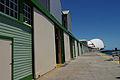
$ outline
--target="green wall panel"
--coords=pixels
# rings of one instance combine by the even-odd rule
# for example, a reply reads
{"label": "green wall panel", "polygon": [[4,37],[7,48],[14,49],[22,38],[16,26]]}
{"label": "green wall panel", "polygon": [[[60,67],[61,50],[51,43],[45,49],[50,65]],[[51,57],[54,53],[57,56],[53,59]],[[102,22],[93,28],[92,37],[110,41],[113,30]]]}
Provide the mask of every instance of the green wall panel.
{"label": "green wall panel", "polygon": [[31,28],[27,27],[24,25],[18,23],[14,21],[8,19],[2,16],[0,16],[0,35],[6,36],[13,37],[14,41],[13,52],[13,57],[14,61],[13,66],[13,79],[16,80],[22,79],[32,74],[32,32]]}

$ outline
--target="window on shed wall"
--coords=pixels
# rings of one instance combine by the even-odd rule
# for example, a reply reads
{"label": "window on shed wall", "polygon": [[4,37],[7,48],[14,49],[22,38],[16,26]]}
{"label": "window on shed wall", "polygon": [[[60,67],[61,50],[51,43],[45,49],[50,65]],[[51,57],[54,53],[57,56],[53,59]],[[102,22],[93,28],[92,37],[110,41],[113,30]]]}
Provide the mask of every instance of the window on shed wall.
{"label": "window on shed wall", "polygon": [[32,11],[30,6],[24,3],[24,7],[23,11],[24,15],[24,23],[29,24],[27,25],[32,25]]}
{"label": "window on shed wall", "polygon": [[0,0],[0,12],[1,12],[8,15],[17,19],[18,17],[18,0]]}

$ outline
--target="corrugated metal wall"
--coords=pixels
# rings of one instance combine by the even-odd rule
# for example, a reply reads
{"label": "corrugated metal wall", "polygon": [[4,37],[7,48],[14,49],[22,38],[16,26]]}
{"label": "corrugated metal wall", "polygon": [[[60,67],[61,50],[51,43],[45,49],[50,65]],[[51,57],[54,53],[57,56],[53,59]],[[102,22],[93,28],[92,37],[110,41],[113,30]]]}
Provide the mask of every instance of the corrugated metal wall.
{"label": "corrugated metal wall", "polygon": [[60,23],[62,24],[62,14],[61,10],[62,12],[61,0],[50,0],[50,12],[59,22]]}
{"label": "corrugated metal wall", "polygon": [[38,0],[43,6],[47,9],[47,0]]}
{"label": "corrugated metal wall", "polygon": [[0,35],[14,37],[14,45],[13,49],[14,48],[13,54],[14,62],[13,69],[14,73],[13,71],[14,80],[18,80],[22,78],[27,76],[32,75],[32,39],[31,30],[32,29],[28,28],[27,27],[13,21],[7,19],[1,16],[0,17]]}
{"label": "corrugated metal wall", "polygon": [[50,11],[50,0],[37,0],[49,11]]}
{"label": "corrugated metal wall", "polygon": [[72,22],[70,12],[67,16],[67,19],[68,29],[72,34]]}

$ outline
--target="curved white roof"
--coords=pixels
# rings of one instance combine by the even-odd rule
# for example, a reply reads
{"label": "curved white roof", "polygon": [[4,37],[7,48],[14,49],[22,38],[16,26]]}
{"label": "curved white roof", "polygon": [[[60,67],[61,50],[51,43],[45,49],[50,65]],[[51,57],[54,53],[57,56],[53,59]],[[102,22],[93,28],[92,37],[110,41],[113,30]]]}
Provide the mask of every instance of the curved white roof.
{"label": "curved white roof", "polygon": [[94,44],[90,41],[87,42],[87,43],[89,47],[95,48]]}
{"label": "curved white roof", "polygon": [[100,49],[104,49],[104,44],[102,40],[98,39],[93,39],[89,41],[88,42],[88,46],[95,48],[98,48],[100,51]]}

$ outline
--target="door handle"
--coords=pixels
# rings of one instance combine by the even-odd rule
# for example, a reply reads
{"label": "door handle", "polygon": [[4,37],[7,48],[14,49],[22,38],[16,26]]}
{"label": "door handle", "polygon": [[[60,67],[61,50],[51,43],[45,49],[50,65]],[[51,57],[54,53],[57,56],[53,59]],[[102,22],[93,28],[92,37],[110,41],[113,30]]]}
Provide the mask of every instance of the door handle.
{"label": "door handle", "polygon": [[8,64],[11,65],[14,63],[14,62],[13,58],[11,63]]}
{"label": "door handle", "polygon": [[14,64],[12,63],[8,64],[10,65]]}

